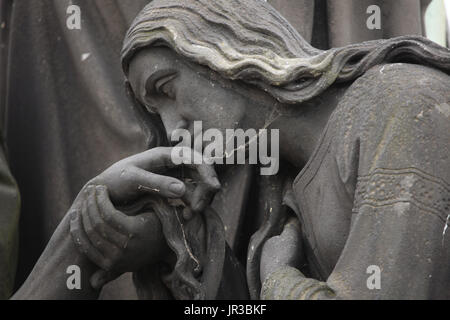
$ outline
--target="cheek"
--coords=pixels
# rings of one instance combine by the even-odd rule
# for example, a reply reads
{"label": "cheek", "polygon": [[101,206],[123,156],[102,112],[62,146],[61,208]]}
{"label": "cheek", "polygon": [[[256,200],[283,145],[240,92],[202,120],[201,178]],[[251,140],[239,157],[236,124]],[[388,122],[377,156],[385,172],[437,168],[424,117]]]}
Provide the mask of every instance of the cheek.
{"label": "cheek", "polygon": [[213,126],[218,129],[230,129],[239,128],[242,117],[240,111],[235,109],[236,104],[229,104],[227,105],[219,103],[221,104],[212,104],[209,111],[210,117],[210,121]]}
{"label": "cheek", "polygon": [[230,128],[230,129],[239,127],[240,120],[243,118],[245,107],[245,102],[234,94],[222,88],[213,88],[204,86],[206,87],[197,87],[191,90],[192,94],[180,95],[177,96],[177,102],[180,114],[182,114],[188,121],[203,121],[204,128]]}
{"label": "cheek", "polygon": [[165,128],[167,132],[168,133],[172,132],[183,120],[183,117],[174,109],[176,108],[163,108],[159,110],[159,116],[160,116]]}

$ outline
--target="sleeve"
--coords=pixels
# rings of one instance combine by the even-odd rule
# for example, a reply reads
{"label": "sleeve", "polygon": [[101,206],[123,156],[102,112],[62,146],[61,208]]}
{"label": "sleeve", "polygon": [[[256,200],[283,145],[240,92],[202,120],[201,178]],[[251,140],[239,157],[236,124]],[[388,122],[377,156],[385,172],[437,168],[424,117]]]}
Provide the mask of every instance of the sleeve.
{"label": "sleeve", "polygon": [[17,261],[18,229],[20,205],[19,194],[16,184],[9,170],[4,152],[3,145],[0,134],[0,222],[0,299],[7,299],[12,293]]}
{"label": "sleeve", "polygon": [[377,113],[367,112],[367,119],[374,119],[371,126],[367,126],[360,139],[360,155],[350,232],[340,257],[332,273],[324,283],[306,278],[297,270],[286,267],[275,272],[264,282],[261,299],[450,299],[450,231],[448,227],[450,220],[450,111],[447,82],[424,83],[423,90],[416,88],[391,94],[389,102],[378,109]]}

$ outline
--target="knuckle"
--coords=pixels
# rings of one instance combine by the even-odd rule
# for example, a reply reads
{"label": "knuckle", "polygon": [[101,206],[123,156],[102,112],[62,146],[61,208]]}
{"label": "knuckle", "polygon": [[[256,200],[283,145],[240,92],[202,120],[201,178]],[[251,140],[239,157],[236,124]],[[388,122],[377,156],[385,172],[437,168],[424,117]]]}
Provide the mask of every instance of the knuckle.
{"label": "knuckle", "polygon": [[93,180],[89,181],[83,188],[83,190],[86,194],[87,193],[89,189],[95,186],[95,180]]}
{"label": "knuckle", "polygon": [[133,168],[129,166],[125,166],[120,169],[120,177],[122,178],[126,178],[130,177],[131,173],[131,168]]}

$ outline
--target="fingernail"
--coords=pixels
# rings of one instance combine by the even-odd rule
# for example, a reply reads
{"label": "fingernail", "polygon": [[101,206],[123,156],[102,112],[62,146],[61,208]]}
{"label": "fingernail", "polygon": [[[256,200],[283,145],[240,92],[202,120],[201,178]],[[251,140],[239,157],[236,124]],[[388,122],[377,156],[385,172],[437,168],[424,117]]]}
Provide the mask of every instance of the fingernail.
{"label": "fingernail", "polygon": [[185,186],[183,184],[177,183],[173,183],[169,185],[169,191],[176,195],[181,196],[184,194],[185,190]]}

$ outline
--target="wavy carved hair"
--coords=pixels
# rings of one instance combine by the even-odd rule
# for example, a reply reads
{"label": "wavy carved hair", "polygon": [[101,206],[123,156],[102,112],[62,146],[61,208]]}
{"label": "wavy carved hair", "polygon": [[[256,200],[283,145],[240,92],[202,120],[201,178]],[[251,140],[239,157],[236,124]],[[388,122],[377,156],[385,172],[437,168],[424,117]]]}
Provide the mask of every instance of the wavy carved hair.
{"label": "wavy carved hair", "polygon": [[422,37],[407,36],[386,40],[376,40],[323,51],[312,47],[298,33],[276,10],[263,0],[153,0],[141,11],[132,24],[125,38],[122,53],[122,62],[124,71],[127,76],[130,59],[140,49],[162,44],[174,50],[180,55],[196,63],[207,66],[224,77],[233,80],[240,80],[255,85],[283,103],[297,104],[317,96],[335,82],[341,82],[353,80],[375,65],[386,62],[410,62],[436,67],[446,72],[450,72],[450,51]]}

